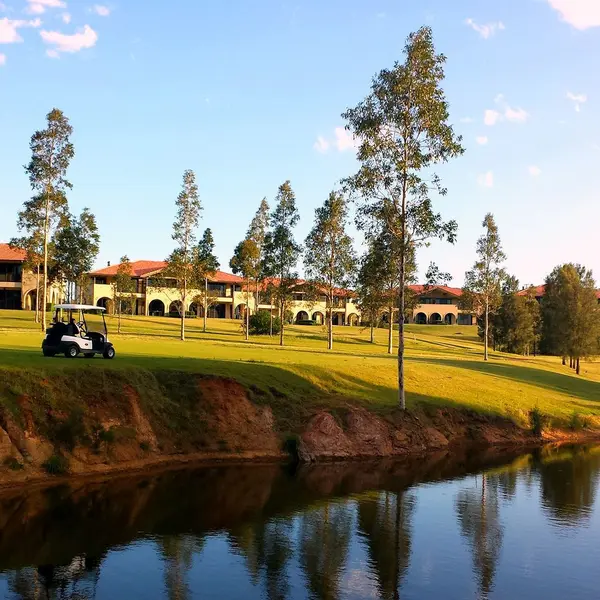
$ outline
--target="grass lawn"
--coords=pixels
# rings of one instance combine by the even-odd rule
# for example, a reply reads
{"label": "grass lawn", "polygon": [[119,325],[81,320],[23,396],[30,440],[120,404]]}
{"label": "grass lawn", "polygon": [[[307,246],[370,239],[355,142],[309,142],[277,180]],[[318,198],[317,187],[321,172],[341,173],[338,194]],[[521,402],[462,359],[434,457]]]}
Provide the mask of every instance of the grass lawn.
{"label": "grass lawn", "polygon": [[[320,326],[289,326],[286,330],[286,347],[279,348],[278,339],[261,336],[244,342],[239,321],[208,319],[208,333],[202,333],[202,320],[187,320],[188,341],[178,340],[179,320],[151,317],[123,317],[122,334],[116,334],[116,318],[109,317],[109,331],[117,352],[116,360],[43,358],[40,348],[42,335],[30,312],[0,311],[0,369],[26,369],[42,378],[55,372],[75,369],[130,370],[133,379],[136,370],[180,370],[231,377],[246,385],[272,391],[281,402],[309,405],[339,405],[351,400],[384,411],[394,407],[396,400],[396,357],[387,355],[387,330],[376,330],[376,344],[369,343],[369,330],[356,327],[334,327],[334,351],[327,351],[325,329]],[[528,411],[536,406],[546,414],[566,423],[575,412],[600,419],[600,363],[585,362],[579,377],[552,357],[524,357],[494,353],[486,364],[482,359],[482,347],[477,340],[475,328],[468,326],[414,326],[408,326],[406,377],[409,405],[425,403],[466,408],[513,417],[524,422]]]}

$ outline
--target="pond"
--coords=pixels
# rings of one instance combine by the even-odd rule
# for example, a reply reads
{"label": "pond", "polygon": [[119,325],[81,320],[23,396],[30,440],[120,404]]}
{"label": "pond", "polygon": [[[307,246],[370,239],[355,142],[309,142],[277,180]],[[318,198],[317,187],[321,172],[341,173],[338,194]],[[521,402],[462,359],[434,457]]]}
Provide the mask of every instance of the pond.
{"label": "pond", "polygon": [[0,493],[0,597],[15,599],[201,599],[357,599],[361,598],[404,599],[595,599],[600,597],[600,507],[597,496],[600,476],[600,447],[539,448],[526,454],[488,449],[439,454],[403,461],[329,464],[296,469],[277,465],[189,468],[43,488],[19,489]]}

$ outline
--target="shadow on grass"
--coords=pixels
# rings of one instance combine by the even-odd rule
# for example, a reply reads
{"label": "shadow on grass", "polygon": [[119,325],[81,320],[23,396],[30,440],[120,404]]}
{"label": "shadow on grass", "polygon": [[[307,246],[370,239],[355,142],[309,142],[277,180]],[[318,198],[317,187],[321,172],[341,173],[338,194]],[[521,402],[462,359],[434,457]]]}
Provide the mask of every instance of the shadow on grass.
{"label": "shadow on grass", "polygon": [[431,357],[412,357],[410,361],[433,364],[482,373],[493,376],[508,379],[522,383],[534,385],[540,388],[562,393],[581,399],[600,402],[600,383],[565,373],[560,373],[536,368],[530,365],[522,366],[503,362],[466,360],[459,360],[448,358],[443,359]]}

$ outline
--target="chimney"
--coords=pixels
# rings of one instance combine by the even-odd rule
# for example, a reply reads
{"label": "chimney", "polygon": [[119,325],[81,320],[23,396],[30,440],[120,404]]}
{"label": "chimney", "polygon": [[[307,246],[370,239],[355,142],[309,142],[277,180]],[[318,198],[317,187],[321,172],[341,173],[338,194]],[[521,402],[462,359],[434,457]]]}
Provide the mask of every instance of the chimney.
{"label": "chimney", "polygon": [[111,262],[109,260],[107,263],[108,268],[109,267],[111,266]]}

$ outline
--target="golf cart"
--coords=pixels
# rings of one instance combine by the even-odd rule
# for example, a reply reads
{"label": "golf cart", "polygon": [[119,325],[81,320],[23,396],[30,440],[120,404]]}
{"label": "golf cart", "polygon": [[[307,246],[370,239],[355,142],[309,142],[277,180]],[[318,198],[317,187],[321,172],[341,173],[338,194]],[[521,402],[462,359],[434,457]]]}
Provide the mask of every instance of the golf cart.
{"label": "golf cart", "polygon": [[[93,358],[95,354],[100,354],[107,359],[112,359],[116,355],[112,343],[108,341],[107,329],[104,314],[105,308],[90,305],[70,304],[60,304],[55,306],[56,311],[52,326],[46,330],[46,336],[42,343],[42,349],[44,356],[51,357],[62,352],[68,358],[75,358],[80,353],[87,358]],[[86,313],[100,315],[102,319],[104,333],[90,331],[85,318]],[[63,312],[66,313],[66,320]]]}

